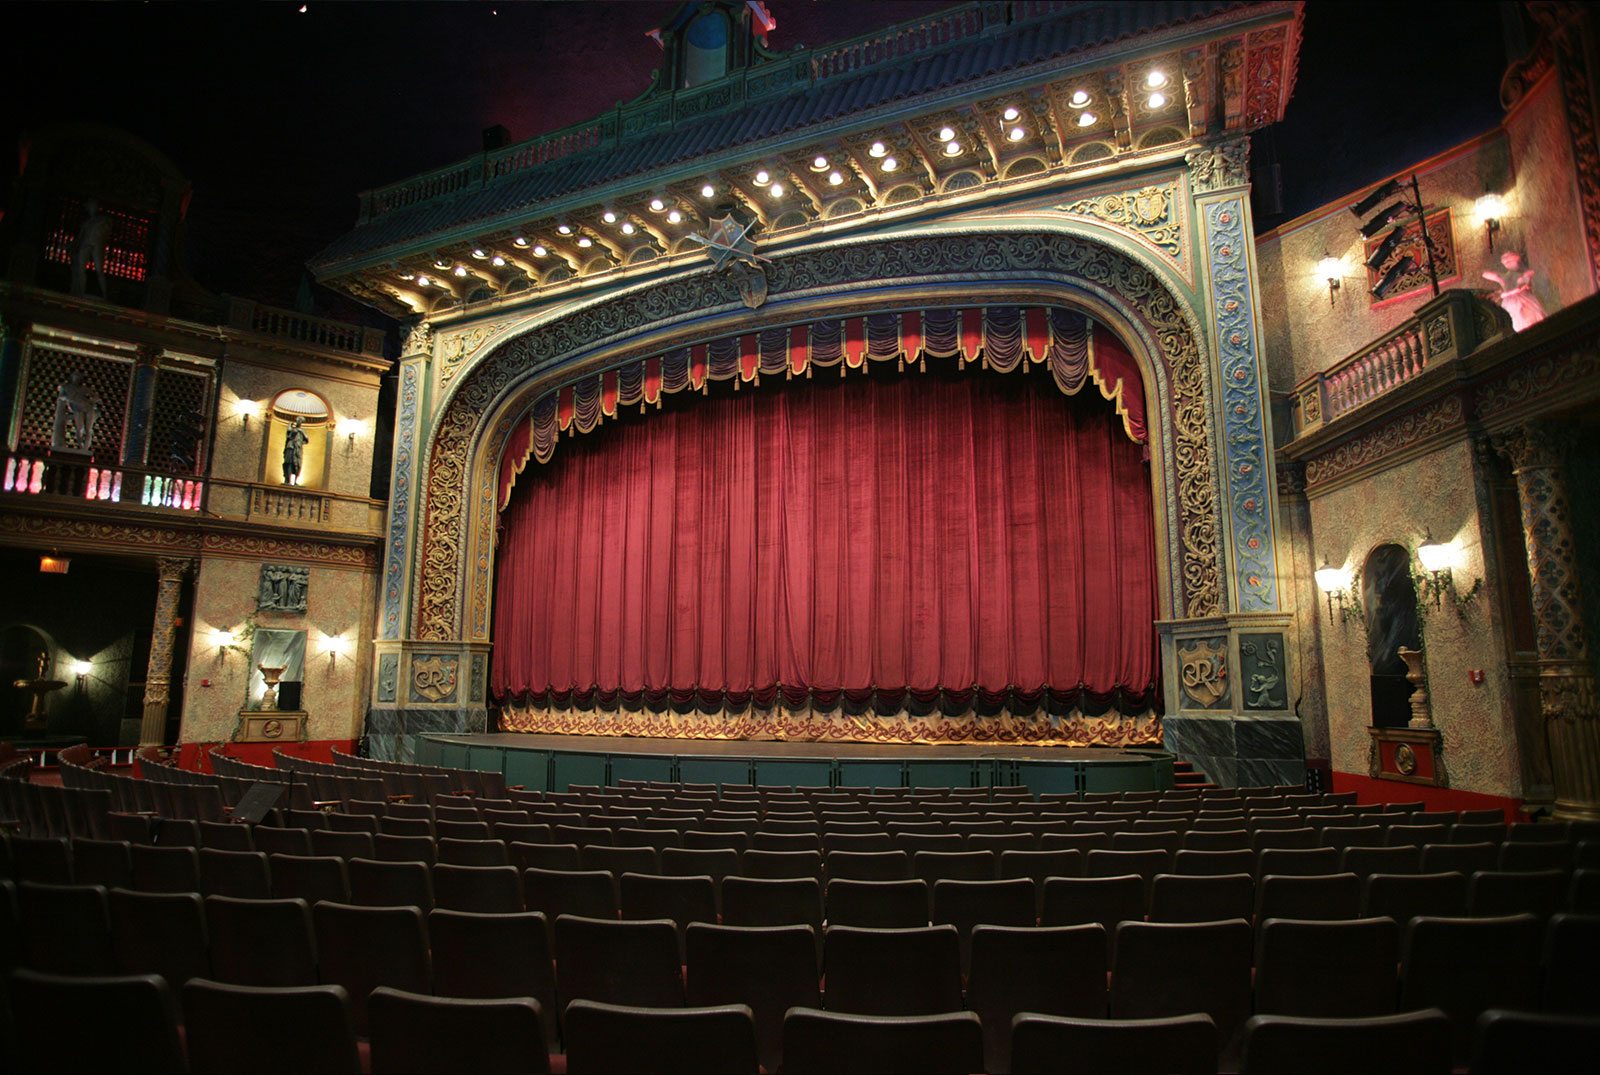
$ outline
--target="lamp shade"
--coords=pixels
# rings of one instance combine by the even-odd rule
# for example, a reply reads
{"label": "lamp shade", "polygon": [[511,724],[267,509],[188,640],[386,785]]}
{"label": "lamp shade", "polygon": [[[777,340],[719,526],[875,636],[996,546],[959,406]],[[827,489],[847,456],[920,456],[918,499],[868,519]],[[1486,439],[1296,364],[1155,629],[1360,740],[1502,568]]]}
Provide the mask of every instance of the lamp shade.
{"label": "lamp shade", "polygon": [[1428,541],[1418,547],[1417,554],[1423,568],[1431,573],[1449,569],[1452,565],[1452,554],[1450,546],[1436,542]]}
{"label": "lamp shade", "polygon": [[1480,223],[1486,223],[1490,221],[1498,221],[1504,216],[1504,204],[1500,196],[1494,193],[1486,193],[1475,202],[1474,209],[1476,217]]}
{"label": "lamp shade", "polygon": [[1338,280],[1342,275],[1342,263],[1340,259],[1326,254],[1317,262],[1316,271],[1318,278],[1324,281]]}
{"label": "lamp shade", "polygon": [[1341,569],[1329,566],[1326,562],[1314,572],[1315,581],[1319,589],[1326,593],[1332,593],[1343,589],[1344,573]]}

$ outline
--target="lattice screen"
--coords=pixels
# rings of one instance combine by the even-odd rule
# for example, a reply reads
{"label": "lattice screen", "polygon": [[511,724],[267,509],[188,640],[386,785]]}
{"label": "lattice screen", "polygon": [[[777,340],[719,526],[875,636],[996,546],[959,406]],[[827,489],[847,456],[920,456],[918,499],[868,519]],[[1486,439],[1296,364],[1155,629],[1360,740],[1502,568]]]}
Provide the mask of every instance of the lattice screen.
{"label": "lattice screen", "polygon": [[[210,377],[202,372],[164,367],[157,373],[146,464],[150,470],[169,470],[174,473],[197,474],[203,472],[207,414],[210,404]],[[178,459],[179,455],[188,456],[189,462]],[[180,428],[189,425],[194,434]],[[186,422],[184,412],[191,412],[191,416]]]}
{"label": "lattice screen", "polygon": [[[106,275],[134,281],[143,281],[147,275],[151,224],[150,219],[144,215],[102,205],[100,210],[111,219],[112,225],[106,247]],[[77,199],[64,199],[60,205],[56,221],[45,239],[44,250],[46,260],[71,265],[77,244],[77,238],[86,214],[82,202]]]}
{"label": "lattice screen", "polygon": [[120,461],[133,366],[131,362],[75,354],[35,345],[30,351],[18,442],[20,451],[40,452],[50,447],[58,390],[71,372],[79,372],[85,385],[95,394],[96,415],[92,436],[92,449],[95,459],[104,462]]}

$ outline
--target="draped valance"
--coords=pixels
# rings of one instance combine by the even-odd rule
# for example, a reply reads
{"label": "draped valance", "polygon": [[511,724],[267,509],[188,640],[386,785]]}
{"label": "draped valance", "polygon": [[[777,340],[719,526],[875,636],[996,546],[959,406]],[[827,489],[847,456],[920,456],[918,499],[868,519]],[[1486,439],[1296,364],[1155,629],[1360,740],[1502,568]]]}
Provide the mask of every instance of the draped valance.
{"label": "draped valance", "polygon": [[811,377],[813,367],[863,370],[868,361],[927,367],[927,360],[977,363],[1006,374],[1044,364],[1060,391],[1071,396],[1092,383],[1115,408],[1127,437],[1142,445],[1147,439],[1144,393],[1138,367],[1130,351],[1113,332],[1079,312],[1055,307],[992,306],[874,313],[764,329],[694,344],[571,380],[541,395],[510,437],[500,465],[498,507],[504,510],[518,476],[530,461],[549,462],[561,434],[589,433],[624,406],[659,404],[664,394],[705,389],[710,382],[759,383],[762,376]]}

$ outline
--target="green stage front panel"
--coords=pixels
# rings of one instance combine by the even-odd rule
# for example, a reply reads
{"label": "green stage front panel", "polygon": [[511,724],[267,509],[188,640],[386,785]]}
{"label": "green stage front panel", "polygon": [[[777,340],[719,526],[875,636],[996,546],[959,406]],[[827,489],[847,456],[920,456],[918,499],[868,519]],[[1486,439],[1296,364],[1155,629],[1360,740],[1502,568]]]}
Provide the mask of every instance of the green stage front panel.
{"label": "green stage front panel", "polygon": [[552,751],[551,786],[548,790],[564,792],[572,785],[607,786],[606,755],[595,753],[581,753]]}
{"label": "green stage front panel", "polygon": [[424,736],[419,736],[415,741],[415,764],[439,766],[442,753],[440,744],[431,738]]}
{"label": "green stage front panel", "polygon": [[855,761],[838,759],[836,763],[838,771],[838,786],[850,787],[865,786],[876,789],[904,787],[904,763],[900,761]]}
{"label": "green stage front panel", "polygon": [[522,785],[528,791],[547,791],[550,772],[550,752],[541,750],[506,749],[505,754],[504,770],[507,784],[511,786]]}
{"label": "green stage front panel", "polygon": [[1158,790],[1154,760],[1147,758],[1133,758],[1127,761],[1107,761],[1085,766],[1085,792],[1137,791]]}
{"label": "green stage front panel", "polygon": [[981,783],[976,779],[979,766],[987,770],[989,763],[976,761],[925,760],[910,760],[905,763],[907,786],[914,788],[919,787],[965,789],[988,785],[989,781],[985,778]]}
{"label": "green stage front panel", "polygon": [[444,767],[460,769],[467,768],[467,763],[469,748],[464,742],[439,741],[440,757],[438,764]]}
{"label": "green stage front panel", "polygon": [[832,760],[767,759],[757,758],[754,762],[756,784],[764,787],[783,786],[830,786],[834,764]]}
{"label": "green stage front panel", "polygon": [[1014,763],[1015,783],[1026,784],[1035,798],[1043,794],[1075,793],[1082,790],[1084,785],[1084,766],[1077,763],[1032,762],[1020,760]]}
{"label": "green stage front panel", "polygon": [[752,761],[747,758],[721,758],[681,756],[678,759],[679,779],[682,783],[752,784]]}
{"label": "green stage front panel", "polygon": [[624,780],[633,780],[667,782],[673,781],[674,760],[671,756],[655,755],[611,754],[610,759],[610,784],[617,787]]}

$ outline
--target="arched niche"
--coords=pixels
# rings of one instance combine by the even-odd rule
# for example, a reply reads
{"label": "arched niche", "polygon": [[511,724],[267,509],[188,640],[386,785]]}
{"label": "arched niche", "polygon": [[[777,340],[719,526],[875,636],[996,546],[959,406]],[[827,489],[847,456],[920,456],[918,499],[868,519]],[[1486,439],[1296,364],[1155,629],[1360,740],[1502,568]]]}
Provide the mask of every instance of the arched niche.
{"label": "arched niche", "polygon": [[[411,620],[410,637],[426,641],[488,640],[498,463],[511,431],[537,396],[576,371],[602,368],[730,331],[740,332],[860,310],[927,306],[1042,303],[1077,307],[1118,333],[1140,362],[1149,419],[1153,496],[1158,524],[1162,617],[1191,618],[1218,614],[1223,608],[1217,498],[1209,423],[1209,385],[1198,320],[1179,293],[1133,253],[1070,231],[1042,230],[928,235],[824,246],[776,258],[767,268],[772,298],[754,314],[741,303],[735,282],[727,274],[690,273],[521,327],[519,334],[491,346],[442,403],[426,446],[418,499],[420,531],[406,596]],[[390,555],[384,587],[405,590],[405,557]]]}
{"label": "arched niche", "polygon": [[1409,550],[1398,544],[1385,542],[1370,552],[1362,569],[1362,600],[1368,647],[1372,727],[1405,727],[1412,716],[1409,698],[1415,688],[1405,678],[1408,668],[1398,652],[1401,648],[1420,650],[1422,646],[1421,625]]}
{"label": "arched niche", "polygon": [[[265,454],[262,463],[261,483],[269,485],[295,485],[316,489],[325,488],[333,415],[327,400],[312,390],[297,387],[280,391],[267,406],[268,433]],[[289,481],[284,468],[286,439],[297,420],[306,439],[301,452],[301,466],[297,480]]]}

